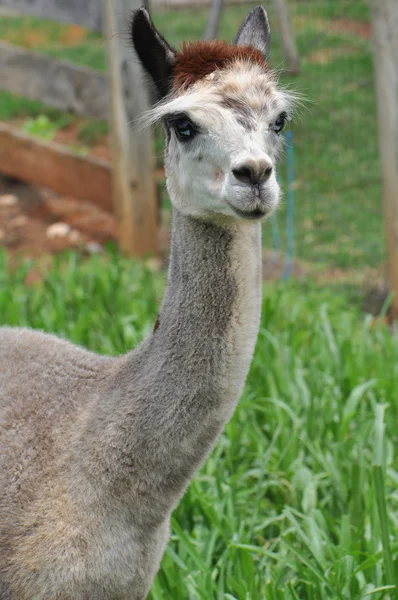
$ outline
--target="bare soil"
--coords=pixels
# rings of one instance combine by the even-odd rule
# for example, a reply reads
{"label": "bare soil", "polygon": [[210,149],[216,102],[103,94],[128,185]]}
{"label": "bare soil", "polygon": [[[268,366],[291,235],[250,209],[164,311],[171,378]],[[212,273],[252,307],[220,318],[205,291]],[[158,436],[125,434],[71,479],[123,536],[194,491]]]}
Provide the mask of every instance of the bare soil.
{"label": "bare soil", "polygon": [[[77,120],[66,127],[58,130],[57,131],[54,136],[53,141],[62,145],[76,147],[83,146],[78,137],[79,126],[80,122]],[[94,145],[87,147],[87,151],[89,155],[110,162],[111,160],[111,149],[110,134],[101,137]]]}
{"label": "bare soil", "polygon": [[355,35],[364,39],[370,39],[371,35],[371,26],[370,22],[361,21],[353,19],[334,19],[330,24],[330,29],[335,32],[352,33]]}
{"label": "bare soil", "polygon": [[[101,210],[90,203],[79,201],[71,197],[59,196],[47,190],[37,188],[16,180],[1,176],[0,181],[0,245],[6,248],[11,254],[23,257],[37,257],[44,253],[53,254],[71,248],[95,248],[109,241],[117,241],[116,221],[114,216]],[[55,223],[66,224],[58,228],[50,229]]]}

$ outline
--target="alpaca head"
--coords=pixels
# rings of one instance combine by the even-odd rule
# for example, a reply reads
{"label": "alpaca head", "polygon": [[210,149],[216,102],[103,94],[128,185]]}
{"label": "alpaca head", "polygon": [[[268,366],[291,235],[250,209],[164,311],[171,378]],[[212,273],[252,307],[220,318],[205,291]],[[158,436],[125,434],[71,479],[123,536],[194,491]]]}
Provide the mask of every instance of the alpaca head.
{"label": "alpaca head", "polygon": [[271,213],[278,203],[279,191],[275,169],[276,160],[283,144],[280,134],[291,110],[290,97],[277,87],[275,76],[266,63],[270,37],[269,23],[265,10],[260,6],[251,11],[239,30],[234,46],[218,41],[185,43],[179,52],[170,46],[155,28],[146,10],[142,8],[133,14],[132,35],[134,47],[145,70],[151,77],[161,100],[149,113],[149,121],[163,121],[166,139],[165,165],[168,191],[173,204],[181,211],[192,216],[214,219],[221,215],[241,219],[259,219]]}

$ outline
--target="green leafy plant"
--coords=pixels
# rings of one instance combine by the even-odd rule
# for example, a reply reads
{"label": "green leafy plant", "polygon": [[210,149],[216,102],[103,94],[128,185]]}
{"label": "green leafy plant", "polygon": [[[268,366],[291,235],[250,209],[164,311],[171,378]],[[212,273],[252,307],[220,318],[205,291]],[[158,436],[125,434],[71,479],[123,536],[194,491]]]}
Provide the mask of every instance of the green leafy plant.
{"label": "green leafy plant", "polygon": [[44,140],[51,140],[56,132],[57,128],[53,122],[45,115],[40,115],[35,118],[30,118],[25,121],[21,128],[22,131],[29,134]]}
{"label": "green leafy plant", "polygon": [[50,119],[46,114],[39,114],[37,117],[29,118],[22,124],[21,130],[24,132],[44,140],[51,140],[54,136],[57,130],[65,127],[70,124],[71,118],[69,115],[64,115],[60,114],[55,120]]}

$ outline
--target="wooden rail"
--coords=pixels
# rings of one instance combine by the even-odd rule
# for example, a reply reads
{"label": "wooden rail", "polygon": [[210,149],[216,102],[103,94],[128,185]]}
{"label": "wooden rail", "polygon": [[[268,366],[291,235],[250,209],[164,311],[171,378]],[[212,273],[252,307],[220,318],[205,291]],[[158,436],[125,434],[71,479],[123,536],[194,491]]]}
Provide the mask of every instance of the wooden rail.
{"label": "wooden rail", "polygon": [[57,192],[92,202],[104,209],[109,211],[113,210],[111,168],[110,163],[89,157],[84,157],[76,155],[63,146],[52,142],[45,142],[19,132],[12,127],[0,122],[0,171],[38,186],[47,187]]}
{"label": "wooden rail", "polygon": [[[71,196],[92,202],[104,210],[113,211],[112,190],[112,166],[108,161],[100,160],[90,156],[80,156],[73,153],[66,147],[53,142],[43,141],[27,135],[4,123],[0,123],[0,172],[42,187],[47,187],[58,193]],[[164,180],[164,168],[158,168],[153,174],[154,183],[158,184]]]}
{"label": "wooden rail", "polygon": [[16,94],[34,99],[59,109],[105,120],[110,116],[110,95],[107,75],[89,68],[64,61],[54,59],[48,56],[34,52],[0,41],[0,88]]}

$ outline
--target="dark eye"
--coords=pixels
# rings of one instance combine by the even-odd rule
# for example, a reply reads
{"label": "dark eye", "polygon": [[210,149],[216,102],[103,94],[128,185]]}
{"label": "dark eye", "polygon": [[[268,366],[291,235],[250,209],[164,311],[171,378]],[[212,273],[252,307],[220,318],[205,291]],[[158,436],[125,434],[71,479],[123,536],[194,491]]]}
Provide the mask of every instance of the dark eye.
{"label": "dark eye", "polygon": [[193,138],[197,133],[197,129],[194,125],[189,119],[185,118],[181,118],[173,121],[172,125],[176,133],[178,139],[183,142],[189,140],[193,139]]}
{"label": "dark eye", "polygon": [[273,127],[274,132],[278,134],[282,131],[284,127],[287,120],[287,114],[284,112],[279,115],[279,116],[276,120]]}

